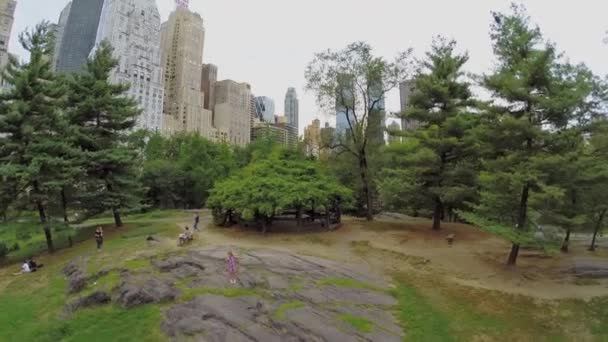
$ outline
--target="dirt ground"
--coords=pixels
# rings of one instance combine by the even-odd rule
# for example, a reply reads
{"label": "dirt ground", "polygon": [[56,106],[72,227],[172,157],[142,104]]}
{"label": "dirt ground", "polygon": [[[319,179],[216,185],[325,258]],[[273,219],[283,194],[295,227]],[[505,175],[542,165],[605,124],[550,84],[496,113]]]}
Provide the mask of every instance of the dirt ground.
{"label": "dirt ground", "polygon": [[[608,280],[581,282],[565,271],[581,258],[591,262],[608,263],[608,251],[600,249],[594,253],[587,251],[584,245],[572,245],[570,253],[547,256],[535,251],[521,251],[517,267],[506,267],[505,263],[510,247],[509,243],[468,225],[444,223],[442,232],[435,232],[430,229],[430,220],[389,215],[381,215],[372,223],[348,217],[338,230],[329,232],[319,229],[315,231],[297,234],[277,231],[263,235],[254,230],[239,227],[227,228],[216,228],[211,225],[209,213],[202,213],[200,226],[204,230],[197,235],[196,245],[233,246],[237,248],[248,249],[265,247],[335,260],[384,274],[388,281],[396,273],[404,273],[411,276],[422,275],[432,275],[448,283],[455,283],[476,288],[493,290],[545,299],[579,298],[584,299],[608,295]],[[445,239],[448,234],[455,234],[455,243],[450,246]],[[192,222],[179,222],[182,227]]]}

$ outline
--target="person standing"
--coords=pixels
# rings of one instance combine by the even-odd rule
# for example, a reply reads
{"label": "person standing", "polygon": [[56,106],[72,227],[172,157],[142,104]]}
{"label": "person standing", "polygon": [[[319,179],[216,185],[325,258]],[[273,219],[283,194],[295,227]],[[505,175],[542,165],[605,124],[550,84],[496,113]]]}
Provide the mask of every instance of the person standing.
{"label": "person standing", "polygon": [[237,278],[238,264],[237,260],[232,251],[229,251],[228,254],[226,261],[227,261],[227,269],[229,277],[229,280],[230,284],[236,284],[237,282]]}
{"label": "person standing", "polygon": [[199,222],[200,220],[199,213],[197,212],[194,218],[194,224],[193,226],[194,230],[199,231],[200,231],[198,227]]}
{"label": "person standing", "polygon": [[103,238],[104,238],[103,234],[103,230],[101,226],[98,226],[95,232],[95,238],[97,246],[97,248],[98,252],[101,248],[103,244]]}

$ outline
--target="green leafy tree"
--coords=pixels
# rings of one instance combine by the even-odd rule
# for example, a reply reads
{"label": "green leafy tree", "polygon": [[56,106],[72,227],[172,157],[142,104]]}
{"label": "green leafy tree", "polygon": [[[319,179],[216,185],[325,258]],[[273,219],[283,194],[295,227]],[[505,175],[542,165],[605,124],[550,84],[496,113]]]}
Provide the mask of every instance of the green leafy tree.
{"label": "green leafy tree", "polygon": [[338,108],[345,117],[348,124],[347,132],[341,132],[332,145],[337,153],[349,153],[355,158],[366,208],[366,216],[369,221],[373,220],[375,182],[370,167],[370,151],[374,144],[380,144],[380,136],[385,133],[378,129],[380,122],[377,116],[382,115],[383,109],[381,104],[386,94],[409,77],[411,66],[411,50],[398,54],[394,61],[388,61],[381,57],[373,56],[371,46],[363,42],[356,42],[339,51],[327,51],[318,53],[306,69],[307,89],[315,92],[320,106],[334,112]]}
{"label": "green leafy tree", "polygon": [[212,143],[196,134],[181,134],[166,138],[157,134],[150,137],[145,149],[144,158],[145,158],[142,176],[142,182],[148,190],[147,196],[152,205],[158,207],[173,208],[177,207],[188,208],[199,208],[204,205],[216,181],[227,177],[238,166],[234,153],[228,145]]}
{"label": "green leafy tree", "polygon": [[24,49],[30,53],[29,63],[20,64],[13,58],[5,71],[5,79],[9,85],[9,90],[0,93],[0,177],[12,184],[11,189],[15,190],[14,197],[23,199],[36,208],[43,228],[49,253],[54,251],[51,223],[48,211],[49,203],[61,190],[70,176],[78,174],[79,170],[75,167],[74,160],[78,155],[66,138],[73,134],[61,110],[63,106],[66,89],[56,80],[48,57],[53,51],[53,34],[48,22],[42,22],[30,31],[26,31],[19,36],[19,40]]}
{"label": "green leafy tree", "polygon": [[265,232],[270,228],[275,217],[288,210],[296,210],[300,220],[302,210],[307,209],[313,210],[323,208],[326,212],[338,205],[347,201],[350,197],[350,191],[342,186],[321,169],[318,163],[314,162],[295,152],[276,147],[269,156],[257,160],[235,173],[229,178],[216,184],[207,203],[208,207],[212,208],[219,224],[224,222],[228,216],[235,215],[245,220],[253,220],[259,223]]}
{"label": "green leafy tree", "polygon": [[537,227],[539,216],[536,204],[555,200],[563,195],[563,190],[559,185],[550,183],[544,166],[554,150],[554,145],[560,141],[559,135],[577,115],[576,109],[591,105],[588,100],[593,88],[589,72],[583,67],[570,65],[562,62],[554,46],[544,40],[539,28],[531,24],[523,8],[514,5],[509,14],[495,13],[491,34],[497,65],[494,73],[483,77],[482,83],[493,96],[493,101],[482,117],[481,123],[476,130],[483,147],[484,157],[484,170],[479,176],[480,200],[471,213],[463,213],[463,217],[472,223],[501,235],[513,242],[507,263],[514,266],[521,245],[534,243],[533,229]]}
{"label": "green leafy tree", "polygon": [[[475,145],[468,133],[475,124],[475,117],[467,111],[475,104],[468,84],[464,79],[463,65],[468,61],[468,55],[455,53],[456,42],[439,37],[434,42],[415,79],[415,90],[412,95],[410,107],[402,116],[420,122],[421,128],[406,135],[404,144],[396,144],[389,147],[389,153],[397,154],[393,160],[397,162],[399,169],[386,170],[382,178],[381,190],[386,201],[404,200],[418,207],[432,207],[433,230],[439,230],[442,219],[446,211],[451,213],[453,209],[464,209],[464,203],[472,201],[475,197]],[[395,179],[400,185],[395,184]]]}
{"label": "green leafy tree", "polygon": [[128,135],[135,125],[140,112],[135,101],[126,94],[129,84],[113,84],[110,79],[111,72],[119,63],[113,56],[113,49],[107,42],[103,42],[87,65],[85,72],[75,76],[69,82],[68,116],[71,124],[77,128],[73,139],[82,151],[81,166],[85,171],[86,177],[80,178],[78,201],[86,211],[95,213],[112,210],[116,227],[123,226],[119,209],[139,206],[142,190],[138,182],[139,153],[129,145]]}

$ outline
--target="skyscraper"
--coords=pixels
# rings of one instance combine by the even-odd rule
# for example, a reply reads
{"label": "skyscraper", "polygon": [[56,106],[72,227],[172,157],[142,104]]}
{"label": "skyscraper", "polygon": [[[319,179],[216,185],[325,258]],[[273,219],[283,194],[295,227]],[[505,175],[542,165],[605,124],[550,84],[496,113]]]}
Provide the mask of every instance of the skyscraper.
{"label": "skyscraper", "polygon": [[225,135],[228,142],[234,145],[244,146],[250,142],[251,128],[251,88],[249,84],[245,83],[240,83],[230,80],[224,80],[216,83],[215,94],[215,106],[214,121],[215,127],[220,133],[220,135]]}
{"label": "skyscraper", "polygon": [[59,59],[61,44],[71,9],[72,2],[70,1],[64,8],[61,12],[58,22],[56,26],[55,35],[55,45],[53,57],[53,66],[56,71]]}
{"label": "skyscraper", "polygon": [[261,119],[265,122],[270,123],[274,122],[275,110],[275,103],[273,99],[269,97],[265,96],[256,97],[256,102],[260,111],[261,115],[260,119]]}
{"label": "skyscraper", "polygon": [[[401,113],[405,112],[410,104],[411,95],[414,90],[414,82],[411,80],[406,80],[408,81],[401,82],[399,86],[400,94]],[[419,128],[419,124],[417,121],[404,118],[402,118],[401,123],[402,130],[411,130]]]}
{"label": "skyscraper", "polygon": [[290,86],[287,91],[285,98],[285,115],[287,118],[287,122],[289,126],[294,127],[297,133],[299,126],[299,101],[297,96],[296,89]]}
{"label": "skyscraper", "polygon": [[16,1],[12,0],[0,0],[0,87],[2,87],[3,80],[2,79],[2,72],[8,63],[9,59],[8,46],[11,35],[14,17],[16,6]]}
{"label": "skyscraper", "polygon": [[350,133],[351,126],[354,130],[356,123],[354,114],[354,110],[356,102],[355,96],[354,81],[352,75],[342,74],[337,76],[338,87],[336,97],[336,126],[335,133],[339,136]]}
{"label": "skyscraper", "polygon": [[385,145],[386,117],[386,109],[385,104],[384,89],[382,83],[375,83],[370,85],[369,95],[370,99],[370,104],[368,105],[374,107],[369,108],[368,119],[368,135],[371,141],[376,144],[381,145]]}
{"label": "skyscraper", "polygon": [[320,152],[321,144],[321,125],[319,119],[315,119],[313,122],[304,129],[304,142],[307,155],[318,157]]}
{"label": "skyscraper", "polygon": [[[197,132],[202,136],[210,139],[214,139],[213,121],[211,99],[209,101],[209,109],[205,109],[205,97],[210,95],[203,92],[203,63],[202,65],[205,33],[202,16],[189,10],[185,4],[178,4],[176,10],[172,12],[167,22],[162,24],[161,35],[162,64],[164,68],[165,80],[164,113],[165,133],[170,134],[183,131],[192,132]],[[215,72],[210,71],[208,79],[213,79]]]}
{"label": "skyscraper", "polygon": [[59,55],[56,64],[57,72],[79,72],[83,71],[96,40],[99,22],[104,0],[73,0],[65,26],[59,51]]}
{"label": "skyscraper", "polygon": [[[125,83],[130,84],[129,95],[137,101],[142,111],[135,128],[160,131],[162,127],[163,76],[160,61],[160,16],[155,0],[105,0],[100,17],[96,42],[97,49],[103,41],[109,42],[114,49],[114,57],[118,59],[118,65],[111,73],[110,80],[114,83]],[[91,53],[95,53],[95,48]]]}
{"label": "skyscraper", "polygon": [[217,81],[217,74],[218,70],[216,65],[211,64],[203,64],[202,69],[201,88],[205,95],[204,102],[204,108],[208,110],[213,111],[215,102],[215,85]]}
{"label": "skyscraper", "polygon": [[[389,133],[390,132],[397,132],[401,130],[401,126],[398,122],[394,121],[388,126]],[[400,141],[400,137],[395,135],[391,135],[389,134],[388,140],[389,144],[392,144]]]}

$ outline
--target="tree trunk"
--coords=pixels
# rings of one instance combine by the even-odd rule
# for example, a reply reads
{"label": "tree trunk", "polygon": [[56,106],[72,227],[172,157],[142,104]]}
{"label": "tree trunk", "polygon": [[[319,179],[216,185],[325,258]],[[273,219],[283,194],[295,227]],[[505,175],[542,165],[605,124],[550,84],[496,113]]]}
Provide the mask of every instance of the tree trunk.
{"label": "tree trunk", "polygon": [[570,240],[571,230],[568,228],[563,242],[561,247],[561,251],[565,253],[568,253],[569,249],[569,244]]}
{"label": "tree trunk", "polygon": [[600,214],[595,226],[593,235],[590,247],[589,246],[589,251],[595,251],[596,247],[595,242],[596,244],[596,241],[597,235],[600,229],[605,215],[608,210],[608,209],[604,209]]}
{"label": "tree trunk", "polygon": [[296,217],[297,223],[297,225],[299,229],[301,228],[303,224],[302,220],[303,212],[303,207],[299,206],[297,209]]}
{"label": "tree trunk", "polygon": [[328,205],[325,212],[325,221],[326,227],[329,231],[331,229],[330,214],[330,210]]}
{"label": "tree trunk", "polygon": [[[527,207],[529,194],[529,190],[530,186],[528,182],[523,187],[521,195],[519,208],[517,225],[516,229],[521,230],[525,229],[525,226],[527,218]],[[507,263],[509,265],[515,265],[516,263],[520,247],[519,243],[513,243],[512,247]]]}
{"label": "tree trunk", "polygon": [[123,226],[123,224],[119,210],[115,208],[113,208],[112,211],[115,223],[115,226],[119,228]]}
{"label": "tree trunk", "polygon": [[433,225],[432,229],[435,230],[440,230],[441,228],[441,218],[443,211],[443,204],[440,199],[437,196],[435,199],[435,205],[433,217]]}
{"label": "tree trunk", "polygon": [[49,253],[54,253],[55,249],[53,244],[51,228],[48,221],[44,206],[41,201],[38,200],[36,203],[39,215],[39,217],[40,221],[43,226],[47,247]]}
{"label": "tree trunk", "polygon": [[341,224],[342,213],[342,209],[340,201],[339,200],[336,204],[337,216],[337,223],[340,224]]}
{"label": "tree trunk", "polygon": [[67,210],[67,199],[65,193],[65,191],[62,187],[61,194],[61,198],[63,215],[64,223],[69,223],[68,215]]}
{"label": "tree trunk", "polygon": [[372,196],[371,192],[369,179],[367,159],[364,150],[360,155],[359,161],[360,167],[360,174],[363,186],[363,189],[366,202],[366,219],[369,221],[373,221],[373,209]]}

